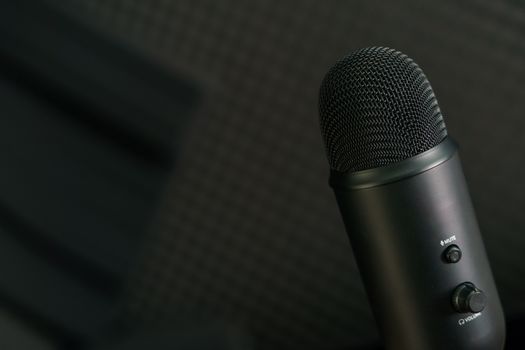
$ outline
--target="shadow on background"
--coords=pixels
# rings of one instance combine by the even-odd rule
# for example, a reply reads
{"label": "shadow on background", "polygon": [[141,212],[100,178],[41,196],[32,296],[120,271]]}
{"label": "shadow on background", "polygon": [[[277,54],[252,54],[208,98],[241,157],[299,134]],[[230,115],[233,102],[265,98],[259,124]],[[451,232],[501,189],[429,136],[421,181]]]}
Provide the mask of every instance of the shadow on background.
{"label": "shadow on background", "polygon": [[[0,177],[0,295],[4,306],[24,322],[70,348],[85,343],[108,332],[116,320],[119,304],[131,270],[135,265],[149,225],[156,212],[168,175],[173,172],[179,139],[197,100],[197,90],[194,85],[163,69],[159,65],[115,40],[97,33],[42,2],[23,1],[2,1],[0,12],[0,103],[3,117],[0,121],[0,158],[2,166]],[[8,348],[19,348],[16,343]]]}

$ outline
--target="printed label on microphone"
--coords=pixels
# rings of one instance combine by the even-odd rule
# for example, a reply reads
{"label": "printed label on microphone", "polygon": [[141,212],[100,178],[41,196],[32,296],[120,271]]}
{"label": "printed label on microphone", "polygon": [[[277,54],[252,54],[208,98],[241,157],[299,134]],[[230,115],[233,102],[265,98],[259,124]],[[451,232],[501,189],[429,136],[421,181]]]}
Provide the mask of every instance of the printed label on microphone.
{"label": "printed label on microphone", "polygon": [[452,236],[444,240],[441,240],[440,242],[441,246],[444,246],[450,244],[452,242],[456,241],[456,237],[457,236],[453,235]]}
{"label": "printed label on microphone", "polygon": [[474,320],[483,314],[481,312],[469,316],[465,318],[459,319],[458,322],[459,326],[463,326],[468,323]]}

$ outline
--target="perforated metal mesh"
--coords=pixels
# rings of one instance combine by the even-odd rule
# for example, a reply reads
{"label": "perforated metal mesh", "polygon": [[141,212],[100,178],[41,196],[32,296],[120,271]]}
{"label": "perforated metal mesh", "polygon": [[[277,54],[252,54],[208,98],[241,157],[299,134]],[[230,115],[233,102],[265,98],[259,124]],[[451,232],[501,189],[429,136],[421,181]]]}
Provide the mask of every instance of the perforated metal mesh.
{"label": "perforated metal mesh", "polygon": [[414,61],[401,52],[386,47],[371,47],[355,51],[338,62],[329,70],[321,86],[319,103],[321,127],[331,168],[341,172],[362,170],[384,166],[412,157],[437,145],[446,137],[447,132],[437,100],[429,82],[423,72]]}

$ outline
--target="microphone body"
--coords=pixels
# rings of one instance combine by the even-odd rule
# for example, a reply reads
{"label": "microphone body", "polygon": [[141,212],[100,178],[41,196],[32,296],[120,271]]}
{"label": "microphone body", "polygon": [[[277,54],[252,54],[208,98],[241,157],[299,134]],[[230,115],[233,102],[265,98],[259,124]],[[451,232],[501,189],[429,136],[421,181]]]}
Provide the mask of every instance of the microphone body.
{"label": "microphone body", "polygon": [[382,47],[372,47],[355,51],[336,63],[326,75],[321,85],[319,103],[321,129],[331,170],[330,183],[334,191],[376,319],[388,350],[503,350],[505,338],[504,316],[461,166],[456,145],[449,136],[437,99],[425,74],[413,60],[399,51]]}
{"label": "microphone body", "polygon": [[[386,167],[351,173],[332,172],[331,181],[363,280],[377,321],[387,349],[404,350],[503,350],[505,335],[505,326],[503,313],[463,174],[455,144],[448,137],[439,145],[420,155]],[[466,282],[472,283],[485,294],[483,310],[479,312],[460,312],[454,308],[454,290]],[[453,262],[447,261],[446,250],[457,246],[461,252],[460,261]]]}

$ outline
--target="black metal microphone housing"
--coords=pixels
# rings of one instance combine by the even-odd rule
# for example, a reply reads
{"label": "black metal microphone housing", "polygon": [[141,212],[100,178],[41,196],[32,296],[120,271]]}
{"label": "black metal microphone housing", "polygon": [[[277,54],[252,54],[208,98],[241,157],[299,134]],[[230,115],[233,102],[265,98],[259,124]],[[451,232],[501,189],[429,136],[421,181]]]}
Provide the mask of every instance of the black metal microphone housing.
{"label": "black metal microphone housing", "polygon": [[437,101],[428,81],[418,66],[405,55],[392,49],[376,47],[357,51],[336,64],[327,75],[321,88],[320,106],[321,126],[332,170],[330,179],[372,307],[387,349],[406,350],[502,350],[505,339],[504,316],[461,166],[456,145],[448,136]]}

